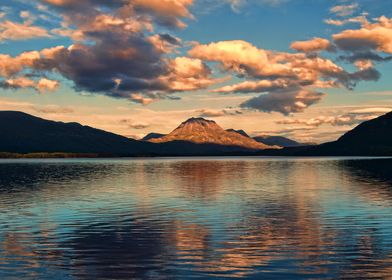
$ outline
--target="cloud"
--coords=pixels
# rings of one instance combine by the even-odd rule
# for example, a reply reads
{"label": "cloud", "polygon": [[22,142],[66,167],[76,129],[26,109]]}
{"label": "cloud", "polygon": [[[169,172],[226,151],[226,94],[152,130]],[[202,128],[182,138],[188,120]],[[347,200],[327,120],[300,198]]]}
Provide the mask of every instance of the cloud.
{"label": "cloud", "polygon": [[335,14],[338,16],[343,17],[351,15],[357,10],[359,6],[357,3],[352,3],[354,4],[346,5],[339,5],[335,6],[330,9],[330,12]]}
{"label": "cloud", "polygon": [[[21,108],[31,107],[32,105],[32,103],[26,102],[17,101],[4,99],[0,99],[0,107],[6,107]],[[3,108],[2,110],[4,110]]]}
{"label": "cloud", "polygon": [[269,58],[269,54],[266,50],[260,49],[247,42],[239,40],[233,41],[224,41],[212,43],[205,45],[197,45],[188,52],[190,56],[204,60],[220,62],[226,71],[232,71],[236,72],[240,75],[250,75],[256,77],[281,76],[286,76],[291,74],[287,68],[280,64],[272,63]]}
{"label": "cloud", "polygon": [[[34,53],[36,55],[30,64],[23,62],[18,56],[14,57],[2,55],[7,61],[0,63],[0,72],[3,77],[23,75],[25,71],[34,74],[41,73],[47,76],[60,74],[64,78],[73,82],[75,90],[108,95],[115,98],[122,98],[146,105],[157,99],[170,98],[170,93],[196,90],[205,88],[222,80],[211,78],[212,72],[206,64],[199,59],[184,57],[171,56],[182,43],[180,39],[167,33],[154,33],[155,26],[159,25],[168,28],[182,28],[186,26],[182,19],[193,17],[188,8],[193,4],[193,0],[154,0],[148,1],[134,0],[130,2],[121,0],[109,1],[97,1],[87,0],[83,1],[67,0],[42,0],[46,11],[54,10],[62,16],[63,20],[60,28],[55,28],[51,32],[64,36],[68,36],[75,42],[70,47],[58,46],[42,50]],[[47,79],[42,81],[36,86],[39,90],[55,88],[59,86]]]}
{"label": "cloud", "polygon": [[279,7],[285,3],[289,2],[291,0],[198,0],[193,2],[195,5],[194,10],[196,10],[198,14],[210,13],[218,8],[228,5],[236,14],[241,12],[250,6],[255,5],[273,7]]}
{"label": "cloud", "polygon": [[362,23],[360,29],[348,29],[332,36],[335,44],[341,50],[345,52],[345,53],[337,58],[354,64],[359,70],[357,74],[351,77],[366,80],[374,80],[380,78],[380,74],[374,67],[375,63],[386,62],[392,60],[392,55],[384,56],[379,53],[392,54],[392,20],[383,16],[376,19],[375,18],[373,24],[367,21]]}
{"label": "cloud", "polygon": [[39,92],[44,93],[48,91],[53,91],[57,90],[60,84],[58,81],[46,79],[47,78],[43,78],[39,80],[36,85],[36,88]]}
{"label": "cloud", "polygon": [[23,23],[14,22],[9,20],[4,21],[0,22],[0,42],[8,40],[26,40],[34,38],[47,37],[51,37],[51,36],[46,29],[38,26],[33,26],[31,22],[27,21]]}
{"label": "cloud", "polygon": [[213,109],[204,109],[198,110],[195,112],[199,114],[199,117],[218,117],[230,115],[231,116],[238,115],[242,114],[242,111],[238,109],[230,108],[226,109],[219,110]]}
{"label": "cloud", "polygon": [[123,119],[125,120],[121,120],[120,123],[126,124],[128,127],[134,129],[139,130],[144,129],[150,126],[149,124],[142,122],[135,122],[131,120]]}
{"label": "cloud", "polygon": [[26,88],[30,87],[35,88],[36,86],[36,82],[28,78],[24,77],[17,77],[19,78],[12,79],[8,79],[2,82],[2,84],[0,84],[1,87],[6,88],[15,89],[22,88]]}
{"label": "cloud", "polygon": [[257,48],[246,41],[225,41],[213,43],[205,45],[198,45],[189,51],[189,55],[193,57],[208,61],[217,62],[221,63],[223,71],[233,72],[242,77],[248,77],[260,79],[277,79],[282,78],[302,81],[316,79],[318,75],[327,76],[333,76],[344,72],[343,69],[330,60],[316,56],[310,56],[300,53],[296,54],[275,52]]}
{"label": "cloud", "polygon": [[157,50],[163,53],[168,53],[175,52],[178,47],[182,45],[181,39],[173,36],[169,34],[153,34],[155,35],[149,37],[150,42],[154,45]]}
{"label": "cloud", "polygon": [[366,108],[354,110],[347,113],[334,116],[319,116],[314,118],[306,119],[299,119],[291,118],[277,121],[276,124],[288,125],[299,124],[308,126],[312,127],[316,127],[327,124],[334,126],[350,126],[361,123],[365,121],[370,120],[376,118],[382,114],[392,111],[392,108],[376,107]]}
{"label": "cloud", "polygon": [[177,57],[170,61],[169,68],[169,74],[160,78],[164,85],[166,85],[168,90],[173,91],[188,91],[206,88],[215,83],[222,81],[221,79],[214,79],[210,78],[212,73],[210,68],[201,60],[192,58],[184,57]]}
{"label": "cloud", "polygon": [[387,53],[392,55],[392,19],[383,16],[379,18],[378,17],[377,22],[363,25],[360,29],[351,29],[345,30],[340,33],[333,35],[334,42],[339,48],[346,51],[355,52],[361,52],[370,51],[374,50]]}
{"label": "cloud", "polygon": [[69,107],[64,107],[56,105],[49,105],[45,106],[32,106],[32,109],[36,111],[37,112],[45,114],[71,114],[75,112],[75,110]]}
{"label": "cloud", "polygon": [[147,105],[155,101],[154,99],[156,98],[152,97],[145,97],[144,95],[136,93],[134,93],[129,96],[129,98],[130,100],[136,103],[144,105]]}
{"label": "cloud", "polygon": [[[375,68],[376,63],[390,60],[379,52],[389,53],[389,35],[391,28],[391,20],[385,17],[370,21],[364,16],[350,19],[337,18],[341,21],[361,22],[361,29],[349,29],[334,35],[332,40],[316,37],[306,41],[296,41],[291,44],[292,52],[282,52],[260,48],[248,42],[240,40],[213,42],[206,44],[184,42],[170,33],[180,28],[185,28],[188,22],[194,19],[192,12],[193,0],[115,0],[111,1],[95,0],[40,0],[37,9],[46,14],[55,14],[61,23],[48,32],[53,35],[66,37],[73,42],[70,46],[57,46],[34,52],[27,52],[12,56],[0,53],[0,85],[7,88],[33,88],[41,93],[57,89],[60,85],[57,80],[71,81],[75,90],[92,94],[101,94],[145,105],[161,99],[180,99],[176,93],[207,89],[234,76],[233,82],[214,88],[212,92],[245,94],[254,93],[261,94],[242,103],[240,107],[267,112],[279,112],[285,114],[300,112],[323,99],[325,88],[344,88],[353,89],[360,81],[377,81],[381,75]],[[352,15],[358,5],[341,5],[330,10],[339,16]],[[223,5],[232,4],[234,8],[244,4],[261,4],[278,5],[286,1],[227,1]],[[19,14],[26,26],[33,27],[34,15],[23,11]],[[337,64],[342,61],[352,63],[356,68],[349,71]],[[327,58],[322,51],[331,51]],[[185,48],[189,48],[189,53],[184,53]]]}
{"label": "cloud", "polygon": [[51,80],[44,78],[42,78],[36,81],[24,76],[23,76],[15,78],[7,79],[3,80],[5,81],[0,81],[0,86],[1,88],[10,89],[33,88],[34,89],[40,93],[45,93],[51,91],[56,91],[59,86],[59,82],[57,81]]}
{"label": "cloud", "polygon": [[386,107],[373,107],[369,108],[365,108],[353,110],[352,109],[351,114],[375,114],[379,113],[381,114],[388,113],[392,111],[392,108]]}
{"label": "cloud", "polygon": [[137,129],[144,129],[148,127],[149,127],[149,125],[145,123],[137,122],[139,123],[133,123],[129,125],[130,128]]}
{"label": "cloud", "polygon": [[238,12],[239,12],[240,7],[244,5],[246,2],[246,0],[228,0],[229,4],[233,11]]}
{"label": "cloud", "polygon": [[267,5],[269,6],[276,7],[284,3],[286,3],[291,0],[226,0],[230,5],[233,11],[238,12],[240,11],[240,8],[246,5],[253,4]]}
{"label": "cloud", "polygon": [[269,80],[249,81],[247,81],[240,83],[232,85],[225,86],[214,90],[211,91],[213,92],[228,93],[245,93],[260,92],[264,92],[287,88],[290,87],[289,83],[284,79],[278,79],[274,81]]}
{"label": "cloud", "polygon": [[30,19],[31,17],[31,15],[29,11],[23,10],[25,11],[21,11],[19,14],[22,19]]}
{"label": "cloud", "polygon": [[294,42],[289,46],[294,50],[307,53],[312,52],[316,52],[328,50],[332,50],[334,48],[333,47],[329,41],[329,40],[317,37],[307,41],[298,41]]}
{"label": "cloud", "polygon": [[201,45],[195,45],[189,52],[189,56],[210,62],[218,62],[220,67],[221,71],[235,74],[245,80],[239,83],[225,86],[212,90],[212,92],[233,93],[265,93],[241,104],[242,107],[268,112],[278,112],[286,114],[301,112],[310,106],[320,101],[324,95],[318,89],[327,88],[336,88],[345,87],[352,90],[359,81],[374,81],[379,79],[380,73],[374,69],[372,64],[362,63],[355,72],[348,72],[331,60],[320,56],[315,52],[325,49],[332,49],[331,43],[327,40],[315,37],[313,40],[293,43],[292,48],[306,53],[290,53],[278,52],[261,49],[247,42],[238,40],[234,41],[224,41]]}
{"label": "cloud", "polygon": [[359,51],[353,53],[349,55],[345,55],[339,56],[339,60],[340,59],[347,61],[351,63],[354,63],[358,61],[365,61],[380,62],[384,62],[392,60],[392,56],[388,56],[384,57],[378,54],[373,51]]}
{"label": "cloud", "polygon": [[156,18],[159,23],[164,25],[177,27],[182,28],[186,27],[186,24],[179,19],[181,18],[194,18],[188,9],[193,3],[193,0],[164,0],[166,1],[158,0],[151,0],[147,1],[143,0],[134,0],[133,4],[137,10],[142,11],[153,14]]}
{"label": "cloud", "polygon": [[[124,1],[120,0],[106,1],[84,0],[85,1],[71,0],[40,0],[44,3],[59,10],[67,20],[67,22],[72,19],[78,19],[78,25],[80,26],[82,19],[88,19],[87,24],[91,23],[91,17],[106,16],[111,17],[111,12],[115,12],[116,16],[114,19],[118,22],[128,18],[135,17],[134,24],[138,21],[150,21],[145,17],[150,17],[155,22],[163,26],[184,28],[186,24],[180,20],[183,18],[191,18],[193,17],[188,8],[193,4],[193,0],[167,0],[163,1],[159,0],[152,0],[146,1],[142,0]],[[110,11],[106,14],[102,13],[103,10]]]}
{"label": "cloud", "polygon": [[296,91],[296,90],[284,90],[282,91],[272,92],[268,94],[258,96],[251,99],[241,104],[241,107],[251,109],[255,109],[267,112],[279,112],[286,115],[293,113],[303,112],[307,108],[312,105],[319,102],[325,94],[320,92],[303,90]]}
{"label": "cloud", "polygon": [[36,51],[31,51],[27,52],[24,52],[14,57],[11,56],[6,54],[0,54],[0,76],[5,77],[7,78],[15,75],[19,73],[26,68],[32,68],[36,60],[37,61],[40,57],[40,53]]}
{"label": "cloud", "polygon": [[[314,134],[314,129],[313,127],[301,126],[297,126],[295,127],[287,128],[283,129],[271,130],[253,131],[251,135],[260,136],[281,136],[290,138],[290,139],[299,141],[304,142],[315,139],[319,140],[319,138],[315,137],[308,137],[309,134]],[[320,135],[319,134],[318,132],[316,136]]]}
{"label": "cloud", "polygon": [[125,124],[130,128],[139,130],[144,129],[150,126],[148,123],[142,122],[136,122],[130,119],[123,119],[119,121],[121,124]]}
{"label": "cloud", "polygon": [[337,128],[337,127],[332,130],[330,129],[322,131],[317,127],[301,126],[295,126],[295,127],[272,131],[259,131],[254,134],[257,135],[278,135],[286,137],[298,141],[302,143],[312,143],[316,144],[335,140],[340,137],[344,133],[345,133],[350,129],[343,127]]}
{"label": "cloud", "polygon": [[361,16],[351,17],[353,18],[341,19],[326,19],[324,22],[327,24],[331,25],[342,26],[346,24],[353,23],[358,23],[364,25],[369,23],[366,17],[362,15]]}

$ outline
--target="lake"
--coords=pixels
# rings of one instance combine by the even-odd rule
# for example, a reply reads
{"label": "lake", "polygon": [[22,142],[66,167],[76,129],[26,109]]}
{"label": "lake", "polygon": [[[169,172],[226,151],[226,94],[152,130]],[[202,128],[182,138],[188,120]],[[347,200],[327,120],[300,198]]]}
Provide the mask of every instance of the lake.
{"label": "lake", "polygon": [[392,279],[392,158],[240,158],[89,159],[0,160],[0,279],[211,279],[232,278],[255,279]]}

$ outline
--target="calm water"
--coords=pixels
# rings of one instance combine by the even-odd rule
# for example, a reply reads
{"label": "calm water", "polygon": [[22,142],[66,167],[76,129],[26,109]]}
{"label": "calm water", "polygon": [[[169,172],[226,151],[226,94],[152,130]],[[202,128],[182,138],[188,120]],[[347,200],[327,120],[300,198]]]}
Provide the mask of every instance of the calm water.
{"label": "calm water", "polygon": [[76,160],[0,160],[0,279],[178,279],[191,278],[214,279],[225,278],[272,279],[392,279],[392,159],[358,159],[316,158],[312,159],[262,158],[205,159]]}

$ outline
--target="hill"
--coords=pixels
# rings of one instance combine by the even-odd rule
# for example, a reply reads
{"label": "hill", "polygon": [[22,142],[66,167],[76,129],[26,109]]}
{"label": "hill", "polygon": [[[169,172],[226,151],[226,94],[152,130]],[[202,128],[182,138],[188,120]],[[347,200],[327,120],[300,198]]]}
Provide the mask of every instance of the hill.
{"label": "hill", "polygon": [[75,123],[68,123],[51,121],[36,117],[22,112],[12,111],[0,111],[0,130],[2,133],[0,140],[0,151],[4,152],[21,153],[53,152],[76,153],[122,154],[137,155],[141,155],[154,149],[153,145],[149,143],[145,143],[101,130]]}
{"label": "hill", "polygon": [[281,136],[257,136],[252,138],[258,142],[268,145],[274,145],[282,147],[292,147],[305,146],[308,144],[303,144],[288,138]]}
{"label": "hill", "polygon": [[148,141],[152,139],[160,138],[164,136],[165,136],[165,134],[150,132],[152,133],[149,133],[140,140],[144,141]]}
{"label": "hill", "polygon": [[342,136],[336,141],[314,146],[294,154],[308,155],[312,155],[351,156],[388,156],[392,155],[392,112],[390,112],[377,118],[364,122]]}

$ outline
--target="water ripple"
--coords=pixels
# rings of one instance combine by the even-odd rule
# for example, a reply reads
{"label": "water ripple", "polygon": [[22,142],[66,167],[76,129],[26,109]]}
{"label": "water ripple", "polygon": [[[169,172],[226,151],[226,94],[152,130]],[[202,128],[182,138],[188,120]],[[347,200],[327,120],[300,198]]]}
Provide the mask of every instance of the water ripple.
{"label": "water ripple", "polygon": [[186,278],[313,279],[391,279],[392,271],[392,159],[340,159],[336,158],[302,159],[250,158],[196,159],[89,160],[9,160],[0,162],[0,279],[182,279]]}

